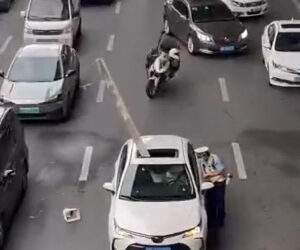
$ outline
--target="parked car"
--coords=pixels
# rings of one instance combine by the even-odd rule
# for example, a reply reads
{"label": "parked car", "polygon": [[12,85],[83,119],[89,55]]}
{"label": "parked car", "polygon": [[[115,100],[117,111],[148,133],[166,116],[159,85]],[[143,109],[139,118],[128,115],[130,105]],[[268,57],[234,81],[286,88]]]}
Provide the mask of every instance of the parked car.
{"label": "parked car", "polygon": [[26,11],[21,11],[21,16],[25,17],[24,30],[24,43],[27,44],[43,42],[50,43],[50,42],[59,43],[64,43],[72,47],[75,41],[81,34],[81,22],[80,0],[30,0]]}
{"label": "parked car", "polygon": [[200,52],[208,54],[219,53],[233,53],[243,51],[247,49],[247,42],[248,32],[241,22],[236,18],[225,4],[218,0],[167,0],[164,5],[164,29],[166,33],[171,33],[174,35],[185,44],[186,44],[189,52],[193,54]]}
{"label": "parked car", "polygon": [[4,107],[0,107],[0,181],[0,249],[2,249],[7,231],[12,221],[14,213],[26,191],[27,187],[28,161],[28,150],[25,141],[24,134],[24,130],[15,114],[11,108]]}
{"label": "parked car", "polygon": [[142,139],[151,157],[142,157],[132,139],[128,140],[123,146],[115,165],[115,170],[112,182],[106,183],[102,186],[111,193],[111,205],[109,215],[109,238],[111,250],[122,250],[155,249],[172,250],[179,249],[202,250],[206,249],[207,223],[207,216],[205,206],[205,199],[202,191],[213,187],[212,183],[203,182],[203,178],[192,146],[187,139],[176,136],[166,135],[157,136],[143,136]]}
{"label": "parked car", "polygon": [[8,12],[11,7],[13,0],[0,0],[0,11],[4,11]]}
{"label": "parked car", "polygon": [[0,76],[4,77],[4,81],[0,86],[0,101],[6,105],[13,105],[15,111],[21,119],[61,119],[65,120],[69,118],[80,82],[80,66],[78,57],[76,51],[69,46],[64,44],[32,44],[19,49],[14,58],[10,66],[6,75],[2,72]]}
{"label": "parked car", "polygon": [[264,63],[268,72],[269,76],[269,84],[272,85],[284,87],[300,87],[300,20],[282,20],[278,21],[275,21],[266,26],[263,33],[262,38],[262,51]]}
{"label": "parked car", "polygon": [[222,0],[230,9],[237,17],[248,17],[264,15],[268,10],[268,0]]}

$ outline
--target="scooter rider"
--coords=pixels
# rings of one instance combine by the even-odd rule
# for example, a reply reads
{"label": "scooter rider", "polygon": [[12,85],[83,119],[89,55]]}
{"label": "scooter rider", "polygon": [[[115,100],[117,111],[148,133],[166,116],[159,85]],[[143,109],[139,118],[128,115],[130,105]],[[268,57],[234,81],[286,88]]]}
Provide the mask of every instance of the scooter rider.
{"label": "scooter rider", "polygon": [[214,224],[221,227],[224,225],[225,213],[225,196],[226,178],[224,173],[225,168],[216,154],[211,154],[209,147],[202,147],[196,150],[197,158],[200,159],[200,166],[202,167],[204,178],[208,181],[214,183],[214,189],[208,190],[207,195],[207,208],[208,218],[212,220]]}
{"label": "scooter rider", "polygon": [[159,48],[162,53],[161,54],[161,58],[169,63],[169,78],[174,78],[175,74],[179,69],[180,65],[180,58],[179,54],[180,46],[178,42],[174,37],[162,32],[161,35],[159,43]]}

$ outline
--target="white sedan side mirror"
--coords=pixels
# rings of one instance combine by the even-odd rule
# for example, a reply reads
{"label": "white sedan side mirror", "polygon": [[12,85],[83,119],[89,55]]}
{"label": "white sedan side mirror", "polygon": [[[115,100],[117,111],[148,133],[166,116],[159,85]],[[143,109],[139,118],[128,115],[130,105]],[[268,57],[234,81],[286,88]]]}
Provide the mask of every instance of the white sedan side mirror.
{"label": "white sedan side mirror", "polygon": [[214,188],[214,184],[211,182],[203,182],[201,185],[201,191],[204,191]]}
{"label": "white sedan side mirror", "polygon": [[25,17],[26,15],[26,11],[24,10],[22,11],[20,11],[20,15],[21,17]]}
{"label": "white sedan side mirror", "polygon": [[103,189],[107,191],[112,193],[113,195],[115,192],[112,182],[111,184],[111,182],[107,182],[103,184]]}

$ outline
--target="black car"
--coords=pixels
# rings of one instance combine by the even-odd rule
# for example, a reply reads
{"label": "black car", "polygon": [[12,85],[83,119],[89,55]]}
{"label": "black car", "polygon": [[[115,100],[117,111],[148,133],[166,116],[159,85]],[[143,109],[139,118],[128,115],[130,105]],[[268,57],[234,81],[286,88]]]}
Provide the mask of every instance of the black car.
{"label": "black car", "polygon": [[25,145],[24,131],[18,119],[11,108],[4,107],[0,107],[0,249],[2,249],[6,232],[12,220],[15,211],[19,202],[24,195],[27,187],[28,159],[28,150],[26,144]]}
{"label": "black car", "polygon": [[210,54],[217,53],[231,53],[243,51],[247,48],[247,42],[248,32],[240,21],[236,18],[225,4],[219,0],[167,0],[164,5],[164,29],[166,33],[171,33],[184,43],[187,45],[188,51],[192,54],[199,52]]}
{"label": "black car", "polygon": [[0,11],[9,11],[10,8],[13,1],[14,0],[0,0]]}

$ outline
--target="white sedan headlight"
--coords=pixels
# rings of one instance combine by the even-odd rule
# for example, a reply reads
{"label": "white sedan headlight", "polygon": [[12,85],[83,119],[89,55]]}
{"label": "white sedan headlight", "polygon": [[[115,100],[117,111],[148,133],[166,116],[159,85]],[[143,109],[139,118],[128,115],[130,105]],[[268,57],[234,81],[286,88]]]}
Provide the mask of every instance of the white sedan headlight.
{"label": "white sedan headlight", "polygon": [[133,238],[133,235],[128,231],[119,227],[116,223],[115,221],[114,225],[115,233],[121,238]]}
{"label": "white sedan headlight", "polygon": [[198,226],[184,233],[183,238],[192,237],[200,237],[201,230],[200,226]]}
{"label": "white sedan headlight", "polygon": [[282,65],[278,64],[273,61],[272,63],[274,68],[279,69],[279,70],[291,73],[293,73],[294,70],[286,67]]}
{"label": "white sedan headlight", "polygon": [[73,26],[69,25],[67,26],[63,29],[63,33],[68,34],[66,33],[71,33],[72,31],[72,27]]}
{"label": "white sedan headlight", "polygon": [[24,32],[28,34],[32,34],[33,33],[33,29],[28,26],[25,25],[24,30]]}
{"label": "white sedan headlight", "polygon": [[243,32],[242,34],[241,32],[240,39],[246,39],[248,36],[248,32],[246,28]]}

